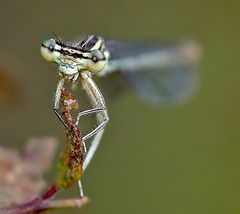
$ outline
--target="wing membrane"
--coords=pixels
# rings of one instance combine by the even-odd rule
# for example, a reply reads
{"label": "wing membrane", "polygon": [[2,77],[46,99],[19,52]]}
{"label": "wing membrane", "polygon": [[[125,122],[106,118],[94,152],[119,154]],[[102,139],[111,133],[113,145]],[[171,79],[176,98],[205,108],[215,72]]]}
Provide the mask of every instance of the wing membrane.
{"label": "wing membrane", "polygon": [[199,60],[200,50],[199,46],[195,43],[189,41],[177,44],[167,45],[160,45],[136,43],[124,43],[111,40],[106,41],[106,46],[110,52],[110,62],[109,71],[117,70],[121,70],[131,84],[136,90],[141,98],[146,101],[149,101],[155,104],[165,104],[182,102],[188,99],[196,89],[198,77],[197,66]]}

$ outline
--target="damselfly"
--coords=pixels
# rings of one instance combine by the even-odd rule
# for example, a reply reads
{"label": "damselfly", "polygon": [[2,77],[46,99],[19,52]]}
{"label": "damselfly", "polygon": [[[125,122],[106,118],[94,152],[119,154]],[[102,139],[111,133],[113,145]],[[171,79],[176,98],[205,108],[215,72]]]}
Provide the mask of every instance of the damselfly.
{"label": "damselfly", "polygon": [[105,127],[109,119],[104,97],[92,78],[95,75],[103,76],[116,71],[121,71],[135,88],[142,99],[158,104],[175,103],[185,100],[191,95],[195,88],[197,79],[196,67],[199,57],[199,46],[192,41],[188,41],[176,44],[164,45],[147,43],[127,42],[126,43],[91,35],[79,41],[71,43],[63,43],[59,38],[44,40],[41,46],[41,51],[43,58],[49,62],[57,63],[59,80],[56,90],[54,105],[54,111],[66,128],[71,131],[59,113],[61,92],[65,81],[73,83],[80,81],[91,103],[92,108],[78,113],[76,125],[82,116],[90,114],[95,114],[98,122],[97,127],[82,137],[84,141],[94,136],[94,138],[84,161],[83,168],[85,170],[98,146]]}

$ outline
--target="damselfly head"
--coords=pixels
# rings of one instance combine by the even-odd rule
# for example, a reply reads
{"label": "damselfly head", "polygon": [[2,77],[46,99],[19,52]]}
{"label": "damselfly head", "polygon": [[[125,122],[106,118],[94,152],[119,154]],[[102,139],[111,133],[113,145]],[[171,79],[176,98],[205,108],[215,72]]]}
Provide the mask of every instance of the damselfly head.
{"label": "damselfly head", "polygon": [[100,40],[94,41],[89,39],[82,43],[78,46],[74,45],[64,44],[57,40],[53,39],[48,39],[43,41],[41,47],[41,53],[44,59],[49,62],[56,62],[59,66],[58,68],[61,73],[67,75],[72,75],[82,71],[88,71],[92,73],[97,73],[101,71],[105,66],[107,62],[107,58],[104,51],[102,48],[104,47],[102,38],[95,37]]}
{"label": "damselfly head", "polygon": [[61,47],[57,47],[59,46],[54,39],[47,39],[42,42],[41,49],[41,54],[44,59],[49,62],[56,62],[56,61],[59,57],[60,53],[57,50]]}

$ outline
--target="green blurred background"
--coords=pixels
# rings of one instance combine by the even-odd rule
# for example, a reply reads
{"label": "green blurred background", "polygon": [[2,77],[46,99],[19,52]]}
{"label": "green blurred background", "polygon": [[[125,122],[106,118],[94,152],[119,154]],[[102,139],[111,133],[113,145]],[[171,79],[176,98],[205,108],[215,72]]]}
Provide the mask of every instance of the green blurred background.
{"label": "green blurred background", "polygon": [[[179,1],[175,0],[165,1],[71,1],[10,1],[1,1],[0,14],[0,63],[2,72],[7,76],[2,79],[13,84],[12,88],[2,87],[0,114],[0,144],[21,148],[29,137],[47,135],[56,136],[62,145],[59,151],[63,148],[64,140],[63,129],[53,113],[53,96],[57,79],[56,66],[48,64],[41,58],[39,50],[42,40],[53,36],[52,31],[58,34],[66,40],[70,40],[82,34],[94,34],[121,39],[140,40],[175,41],[186,38],[194,39],[202,45],[203,55],[200,65],[200,84],[196,95],[184,105],[160,108],[143,103],[134,92],[130,91],[114,101],[107,100],[110,117],[110,121],[99,149],[83,180],[85,193],[92,199],[92,203],[80,211],[76,209],[58,211],[54,213],[160,213],[169,214],[192,213],[231,214],[240,213],[240,166],[240,131],[240,110],[239,91],[240,69],[239,58],[240,54],[239,1]],[[70,190],[62,191],[59,197],[64,198],[77,195],[77,187]],[[56,169],[47,175],[49,181],[54,179]]]}

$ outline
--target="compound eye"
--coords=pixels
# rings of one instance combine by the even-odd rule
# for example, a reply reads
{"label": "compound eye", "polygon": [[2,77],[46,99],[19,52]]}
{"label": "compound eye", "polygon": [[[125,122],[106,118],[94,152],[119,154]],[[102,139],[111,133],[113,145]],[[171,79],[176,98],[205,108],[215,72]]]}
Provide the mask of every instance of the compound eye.
{"label": "compound eye", "polygon": [[55,50],[56,42],[54,39],[47,39],[49,40],[45,40],[42,42],[41,49],[41,53],[44,59],[49,62],[54,62],[56,57],[56,54],[54,50]]}
{"label": "compound eye", "polygon": [[50,39],[43,41],[42,46],[47,48],[51,51],[53,51],[55,47],[56,43],[57,42],[53,39]]}
{"label": "compound eye", "polygon": [[103,52],[99,50],[94,50],[90,52],[90,57],[89,57],[87,66],[89,71],[93,73],[96,73],[102,70],[104,67],[106,63],[106,61],[107,61],[105,56]]}
{"label": "compound eye", "polygon": [[54,50],[56,43],[56,42],[54,39],[50,39],[49,42],[49,50],[52,51]]}

